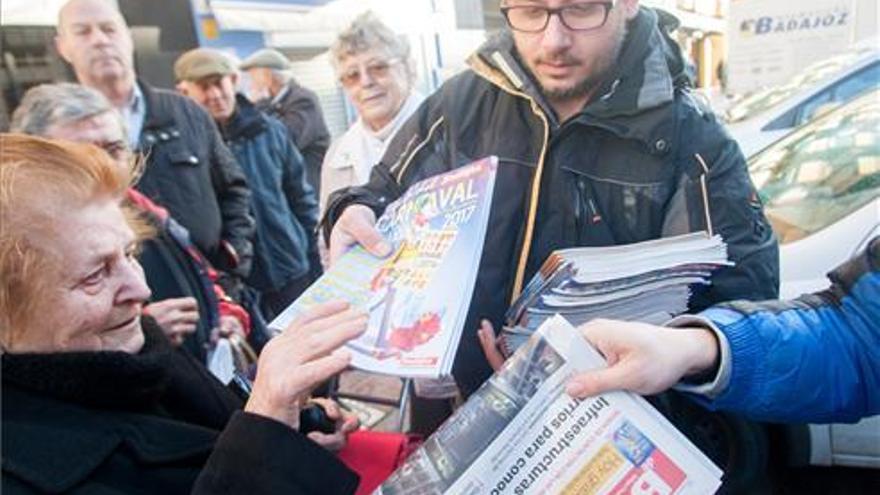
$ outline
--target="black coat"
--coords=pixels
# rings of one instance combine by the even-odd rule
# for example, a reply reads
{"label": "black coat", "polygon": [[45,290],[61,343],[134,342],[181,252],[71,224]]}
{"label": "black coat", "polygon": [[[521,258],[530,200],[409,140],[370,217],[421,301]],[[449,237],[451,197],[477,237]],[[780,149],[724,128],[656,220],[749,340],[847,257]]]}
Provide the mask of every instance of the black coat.
{"label": "black coat", "polygon": [[666,32],[673,24],[646,7],[629,23],[627,39],[607,81],[580,113],[561,123],[520,61],[508,32],[488,42],[469,60],[472,69],[453,78],[427,100],[394,137],[381,163],[373,167],[368,185],[346,189],[331,196],[324,221],[325,237],[346,206],[355,202],[372,207],[377,214],[415,182],[493,154],[500,160],[482,259],[453,372],[464,393],[473,392],[491,373],[474,333],[484,317],[500,328],[505,310],[553,250],[581,246],[605,246],[631,243],[707,229],[707,219],[727,243],[729,255],[737,266],[717,271],[710,288],[694,295],[691,310],[731,299],[774,299],[778,290],[778,246],[750,179],[743,154],[711,112],[692,96],[680,50]]}
{"label": "black coat", "polygon": [[[170,91],[155,89],[143,82],[139,82],[146,105],[146,116],[138,150],[146,156],[147,162],[143,175],[135,187],[158,204],[168,209],[172,217],[189,230],[193,242],[215,267],[243,278],[250,273],[252,258],[252,240],[256,225],[250,213],[250,194],[244,173],[224,143],[211,117],[193,101]],[[223,243],[228,243],[237,253],[237,261],[229,256]]]}
{"label": "black coat", "polygon": [[358,479],[331,454],[283,424],[267,418],[237,411],[241,402],[186,353],[169,351],[160,358],[131,357],[122,353],[79,353],[3,356],[2,413],[2,491],[5,495],[38,493],[163,494],[192,493],[205,494],[318,494],[353,493]]}

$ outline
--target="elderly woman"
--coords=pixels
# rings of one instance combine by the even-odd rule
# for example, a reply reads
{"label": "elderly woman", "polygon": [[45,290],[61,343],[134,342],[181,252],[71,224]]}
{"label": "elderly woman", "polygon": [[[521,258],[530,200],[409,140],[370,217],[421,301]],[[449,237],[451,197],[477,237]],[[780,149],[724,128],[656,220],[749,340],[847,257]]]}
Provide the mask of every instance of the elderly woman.
{"label": "elderly woman", "polygon": [[0,138],[0,340],[2,347],[2,493],[185,493],[351,493],[357,479],[328,452],[299,433],[299,410],[312,386],[345,368],[350,357],[336,348],[363,331],[366,318],[340,303],[323,305],[265,345],[249,401],[238,411],[241,402],[186,353],[173,349],[153,321],[140,315],[149,294],[136,254],[139,228],[120,206],[130,179],[99,147],[4,133]]}
{"label": "elderly woman", "polygon": [[[147,282],[152,292],[151,301],[143,310],[156,320],[174,344],[180,344],[204,362],[215,329],[222,329],[223,333],[245,333],[249,327],[249,317],[244,309],[230,299],[216,282],[217,274],[190,240],[188,232],[163,209],[133,188],[126,190],[126,198],[158,232],[140,246],[138,260],[144,268]],[[133,155],[128,148],[126,127],[121,116],[100,92],[78,84],[59,83],[40,85],[29,89],[13,114],[10,127],[13,132],[93,144],[106,150],[121,168],[128,168]]]}
{"label": "elderly woman", "polygon": [[331,193],[341,188],[366,183],[373,165],[378,163],[396,132],[417,108],[424,98],[413,89],[415,71],[408,44],[377,19],[374,14],[368,12],[356,18],[350,26],[340,33],[331,48],[331,57],[340,82],[358,114],[358,119],[345,133],[332,143],[323,162],[320,197],[320,205],[323,210]]}

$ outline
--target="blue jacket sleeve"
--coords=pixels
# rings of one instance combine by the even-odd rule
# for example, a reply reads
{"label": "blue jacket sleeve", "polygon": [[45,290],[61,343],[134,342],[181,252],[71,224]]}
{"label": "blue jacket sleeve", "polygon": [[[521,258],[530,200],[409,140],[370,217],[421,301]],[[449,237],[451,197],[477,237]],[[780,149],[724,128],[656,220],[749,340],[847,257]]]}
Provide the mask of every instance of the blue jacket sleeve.
{"label": "blue jacket sleeve", "polygon": [[739,302],[713,307],[701,315],[714,322],[729,342],[731,353],[731,372],[729,386],[713,400],[706,403],[709,408],[735,411],[760,420],[788,422],[850,422],[880,412],[880,279],[880,238],[875,238],[866,251],[830,274],[833,285],[829,290],[790,301],[757,303]]}

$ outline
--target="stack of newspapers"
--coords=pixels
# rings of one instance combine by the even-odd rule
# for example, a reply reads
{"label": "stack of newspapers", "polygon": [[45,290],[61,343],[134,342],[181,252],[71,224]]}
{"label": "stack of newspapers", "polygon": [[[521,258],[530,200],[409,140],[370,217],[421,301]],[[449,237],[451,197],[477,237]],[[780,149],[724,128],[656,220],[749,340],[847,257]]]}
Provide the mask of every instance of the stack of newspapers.
{"label": "stack of newspapers", "polygon": [[435,378],[449,374],[457,350],[475,281],[487,225],[497,168],[497,157],[488,157],[414,184],[398,199],[388,206],[375,227],[394,248],[387,258],[377,258],[358,246],[349,251],[268,326],[276,331],[283,331],[292,321],[317,304],[333,300],[344,300],[368,314],[367,331],[346,345],[352,353],[352,366],[366,371],[408,377]]}
{"label": "stack of newspapers", "polygon": [[720,485],[721,471],[683,435],[641,397],[628,392],[612,392],[581,400],[570,397],[564,391],[565,384],[574,374],[605,365],[604,360],[564,318],[557,316],[547,320],[534,335],[423,444],[375,493],[384,495],[469,494],[515,495],[536,494],[670,494],[685,495],[714,493]]}
{"label": "stack of newspapers", "polygon": [[503,349],[509,355],[520,346],[549,318],[560,313],[575,326],[595,318],[621,319],[659,324],[687,310],[692,286],[707,284],[714,269],[732,264],[727,259],[726,245],[718,235],[710,236],[704,232],[685,235],[620,246],[575,248],[556,251],[551,254],[506,314],[502,341]]}

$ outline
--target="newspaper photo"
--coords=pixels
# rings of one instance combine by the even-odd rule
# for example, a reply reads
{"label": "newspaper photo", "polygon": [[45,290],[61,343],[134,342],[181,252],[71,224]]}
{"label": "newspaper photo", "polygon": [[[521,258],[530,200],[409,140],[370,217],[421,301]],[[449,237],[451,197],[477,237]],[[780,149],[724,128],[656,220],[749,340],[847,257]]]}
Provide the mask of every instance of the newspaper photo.
{"label": "newspaper photo", "polygon": [[577,372],[604,366],[604,360],[563,317],[557,316],[546,321],[516,353],[374,493],[386,495],[423,494],[560,494],[575,495],[610,494],[713,494],[720,485],[721,471],[640,396],[625,392],[614,392],[581,400],[570,397],[564,390],[566,382]]}
{"label": "newspaper photo", "polygon": [[295,318],[314,305],[332,300],[345,300],[369,313],[368,329],[363,335],[347,344],[353,355],[352,366],[367,371],[401,376],[435,378],[449,374],[459,341],[482,250],[494,186],[497,158],[489,157],[414,184],[400,198],[389,205],[375,227],[393,247],[392,255],[378,259],[358,245],[350,250],[269,325],[273,330],[281,331]]}

